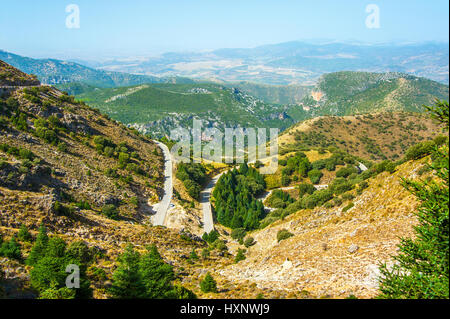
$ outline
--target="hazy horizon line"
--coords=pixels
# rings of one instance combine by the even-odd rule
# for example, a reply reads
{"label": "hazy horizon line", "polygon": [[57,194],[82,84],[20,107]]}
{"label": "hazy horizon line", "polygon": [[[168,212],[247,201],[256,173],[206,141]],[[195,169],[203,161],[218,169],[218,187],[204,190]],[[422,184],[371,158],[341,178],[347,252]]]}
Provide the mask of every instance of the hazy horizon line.
{"label": "hazy horizon line", "polygon": [[221,47],[205,49],[167,50],[155,50],[156,52],[130,54],[124,53],[104,53],[100,54],[90,53],[76,53],[72,54],[65,52],[49,53],[26,53],[0,48],[1,51],[35,59],[52,59],[69,61],[74,60],[80,60],[100,62],[109,60],[132,59],[160,57],[166,54],[173,54],[212,53],[221,50],[248,50],[265,47],[294,43],[301,43],[320,46],[330,44],[343,44],[359,46],[398,46],[419,45],[432,44],[445,45],[449,46],[450,41],[435,40],[413,41],[400,39],[396,40],[394,39],[386,41],[363,41],[354,39],[342,40],[338,40],[323,38],[316,38],[314,39],[302,39],[279,42],[262,44],[254,46],[242,47],[244,46],[226,47]]}

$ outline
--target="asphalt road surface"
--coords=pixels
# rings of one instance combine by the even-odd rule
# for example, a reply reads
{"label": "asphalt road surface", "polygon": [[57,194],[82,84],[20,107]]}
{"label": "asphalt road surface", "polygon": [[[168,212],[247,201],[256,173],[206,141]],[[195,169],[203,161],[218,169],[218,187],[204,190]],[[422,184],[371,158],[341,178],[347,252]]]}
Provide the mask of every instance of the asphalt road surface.
{"label": "asphalt road surface", "polygon": [[172,160],[170,152],[166,145],[157,141],[153,141],[162,149],[165,163],[164,164],[164,194],[162,200],[157,204],[156,213],[153,218],[153,225],[164,225],[167,212],[171,202],[173,194],[172,167]]}
{"label": "asphalt road surface", "polygon": [[209,233],[214,229],[212,211],[210,200],[211,194],[216,184],[220,177],[227,172],[222,172],[211,179],[207,185],[200,194],[200,202],[202,206],[203,216],[203,224],[204,232]]}

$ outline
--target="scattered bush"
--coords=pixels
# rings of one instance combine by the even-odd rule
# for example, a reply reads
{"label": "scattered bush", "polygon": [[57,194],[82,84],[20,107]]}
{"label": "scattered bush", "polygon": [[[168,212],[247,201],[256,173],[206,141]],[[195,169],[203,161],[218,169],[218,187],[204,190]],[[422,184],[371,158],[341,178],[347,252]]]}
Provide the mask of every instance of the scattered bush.
{"label": "scattered bush", "polygon": [[235,263],[237,263],[247,258],[245,256],[244,253],[245,251],[244,250],[239,248],[235,257]]}
{"label": "scattered bush", "polygon": [[306,183],[302,183],[298,185],[299,192],[299,196],[300,198],[304,196],[306,194],[313,194],[316,190],[316,189],[312,184]]}
{"label": "scattered bush", "polygon": [[419,159],[428,155],[430,155],[433,150],[435,146],[435,145],[434,141],[425,141],[427,142],[422,142],[415,145],[408,149],[405,155],[406,160],[414,160]]}
{"label": "scattered bush", "polygon": [[247,237],[244,242],[244,246],[248,248],[254,245],[255,243],[255,241],[253,237]]}
{"label": "scattered bush", "polygon": [[112,204],[108,204],[102,207],[102,214],[107,217],[114,220],[118,220],[119,218],[119,214],[118,210],[116,206]]}
{"label": "scattered bush", "polygon": [[207,293],[211,292],[215,293],[219,292],[217,290],[217,284],[216,282],[209,272],[208,272],[204,279],[201,281],[200,286],[202,292]]}
{"label": "scattered bush", "polygon": [[231,237],[236,240],[241,240],[245,237],[246,233],[246,230],[243,228],[235,228],[237,229],[233,229],[231,233]]}
{"label": "scattered bush", "polygon": [[342,212],[346,212],[347,211],[353,207],[354,207],[354,203],[352,202],[350,203],[342,209]]}
{"label": "scattered bush", "polygon": [[18,233],[18,239],[23,242],[31,242],[33,238],[28,229],[25,225],[21,225],[21,226]]}
{"label": "scattered bush", "polygon": [[285,229],[281,229],[283,230],[279,230],[277,234],[277,241],[280,242],[283,240],[287,239],[293,236],[294,235]]}
{"label": "scattered bush", "polygon": [[217,230],[213,230],[209,233],[206,233],[206,232],[203,234],[202,239],[211,244],[215,242],[219,237],[220,236]]}
{"label": "scattered bush", "polygon": [[323,174],[320,170],[314,169],[312,169],[312,170],[308,172],[308,176],[313,184],[317,184],[319,183],[321,178],[322,178]]}

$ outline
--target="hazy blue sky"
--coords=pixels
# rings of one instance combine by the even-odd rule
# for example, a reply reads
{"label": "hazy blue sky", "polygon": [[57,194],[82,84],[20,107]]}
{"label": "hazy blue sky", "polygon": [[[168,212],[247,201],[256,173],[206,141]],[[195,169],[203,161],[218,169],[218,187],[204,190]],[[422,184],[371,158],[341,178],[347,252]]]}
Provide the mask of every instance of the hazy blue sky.
{"label": "hazy blue sky", "polygon": [[[0,49],[28,56],[39,57],[47,56],[71,58],[97,58],[111,56],[126,56],[153,55],[166,51],[206,50],[219,48],[246,47],[297,40],[310,39],[356,40],[367,42],[412,41],[448,41],[449,9],[447,0],[372,0],[368,1],[354,0],[221,0],[167,0],[161,1],[145,0],[68,0],[29,0],[3,1],[0,8]],[[66,29],[66,4],[78,4],[80,11],[80,29]],[[378,4],[380,11],[380,29],[368,29],[365,25],[367,4]]]}

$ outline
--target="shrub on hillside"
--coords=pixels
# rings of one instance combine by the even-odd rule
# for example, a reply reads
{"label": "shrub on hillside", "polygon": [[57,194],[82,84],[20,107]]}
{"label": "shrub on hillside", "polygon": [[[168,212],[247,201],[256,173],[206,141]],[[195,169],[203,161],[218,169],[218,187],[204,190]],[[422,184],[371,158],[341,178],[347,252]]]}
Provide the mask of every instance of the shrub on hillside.
{"label": "shrub on hillside", "polygon": [[[411,238],[402,238],[399,247],[399,254],[393,257],[395,262],[389,269],[385,264],[381,266],[380,297],[391,299],[449,299],[449,164],[449,148],[447,144],[438,149],[433,150],[431,167],[435,178],[425,181],[419,181],[403,180],[403,186],[419,199],[420,205],[416,212],[418,223],[414,228],[416,234]],[[437,100],[435,107],[427,107],[433,118],[437,119],[448,132],[449,124],[449,107],[447,102]],[[423,148],[419,147],[409,154],[411,158],[424,156]]]}
{"label": "shrub on hillside", "polygon": [[414,160],[419,159],[428,155],[430,155],[433,150],[435,146],[435,145],[434,141],[425,141],[427,142],[422,142],[415,145],[408,149],[404,157],[408,160]]}
{"label": "shrub on hillside", "polygon": [[283,240],[287,239],[293,236],[294,235],[285,229],[281,229],[283,230],[279,230],[277,234],[277,241],[279,242]]}
{"label": "shrub on hillside", "polygon": [[255,243],[255,241],[253,237],[247,237],[244,241],[244,246],[248,248],[249,247],[254,245]]}
{"label": "shrub on hillside", "polygon": [[1,243],[0,250],[0,256],[7,257],[11,259],[15,259],[19,261],[23,260],[22,259],[21,247],[19,243],[17,241],[15,236],[14,236],[8,241],[4,241]]}
{"label": "shrub on hillside", "polygon": [[209,272],[208,272],[204,279],[201,281],[200,286],[202,292],[207,293],[211,292],[215,293],[219,292],[217,290],[217,284],[216,282]]}
{"label": "shrub on hillside", "polygon": [[320,170],[314,169],[312,169],[312,170],[308,172],[308,176],[311,181],[311,183],[316,184],[318,184],[319,183],[321,178],[322,178],[323,174]]}
{"label": "shrub on hillside", "polygon": [[246,233],[246,230],[243,228],[235,228],[237,229],[233,229],[231,233],[231,237],[236,240],[241,240],[245,237]]}
{"label": "shrub on hillside", "polygon": [[237,263],[247,258],[245,256],[244,253],[245,251],[244,250],[239,248],[235,257],[235,263]]}
{"label": "shrub on hillside", "polygon": [[102,214],[107,217],[114,220],[118,220],[119,218],[119,214],[118,210],[116,206],[112,204],[108,204],[102,207]]}
{"label": "shrub on hillside", "polygon": [[219,237],[221,235],[216,231],[218,230],[213,230],[209,233],[206,233],[206,232],[203,234],[202,239],[211,244],[215,242]]}

